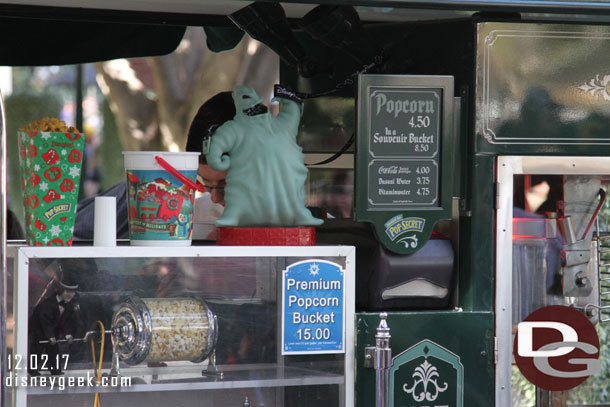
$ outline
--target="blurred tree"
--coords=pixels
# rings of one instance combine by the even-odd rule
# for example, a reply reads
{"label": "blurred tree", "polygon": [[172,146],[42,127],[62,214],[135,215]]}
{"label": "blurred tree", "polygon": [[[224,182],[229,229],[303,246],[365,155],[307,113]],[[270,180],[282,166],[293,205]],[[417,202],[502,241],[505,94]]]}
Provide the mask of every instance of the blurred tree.
{"label": "blurred tree", "polygon": [[9,208],[13,210],[19,220],[23,226],[24,218],[23,193],[20,180],[22,175],[20,168],[19,155],[17,139],[17,133],[20,128],[34,121],[42,118],[46,116],[53,116],[58,117],[62,107],[62,102],[60,97],[56,94],[47,92],[43,93],[25,92],[11,94],[6,99],[6,113],[7,121],[6,125],[7,137],[7,159],[8,163],[7,174],[7,201]]}
{"label": "blurred tree", "polygon": [[205,33],[201,28],[192,27],[187,30],[181,43],[173,53],[166,56],[109,61],[96,64],[99,85],[106,97],[115,116],[119,136],[123,150],[183,151],[190,122],[203,102],[220,91],[232,90],[238,83],[252,86],[260,95],[271,95],[273,84],[279,80],[279,59],[268,47],[246,36],[233,50],[215,54],[207,49]]}
{"label": "blurred tree", "polygon": [[100,183],[101,191],[104,191],[124,179],[125,173],[123,156],[120,152],[121,148],[121,142],[118,135],[118,131],[114,115],[110,109],[108,101],[104,100],[102,104],[103,134],[97,153],[99,157],[101,178]]}

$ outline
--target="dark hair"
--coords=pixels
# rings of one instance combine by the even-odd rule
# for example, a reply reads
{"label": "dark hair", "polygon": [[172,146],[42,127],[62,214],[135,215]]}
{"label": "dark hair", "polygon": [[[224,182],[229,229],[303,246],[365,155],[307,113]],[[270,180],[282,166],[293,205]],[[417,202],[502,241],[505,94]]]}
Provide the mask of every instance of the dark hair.
{"label": "dark hair", "polygon": [[[204,138],[208,136],[212,136],[213,132],[217,127],[234,118],[236,113],[235,107],[231,92],[225,91],[217,94],[202,104],[192,121],[188,134],[186,148],[186,152],[201,152]],[[205,156],[202,154],[199,158],[199,161],[202,165],[207,163]]]}

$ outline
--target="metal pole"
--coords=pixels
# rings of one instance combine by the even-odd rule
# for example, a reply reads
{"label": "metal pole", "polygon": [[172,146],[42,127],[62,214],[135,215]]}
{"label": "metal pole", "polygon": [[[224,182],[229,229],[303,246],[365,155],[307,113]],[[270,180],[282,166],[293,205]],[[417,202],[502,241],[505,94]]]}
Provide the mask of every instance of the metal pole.
{"label": "metal pole", "polygon": [[389,374],[392,363],[391,349],[389,343],[391,337],[390,333],[390,329],[387,324],[387,313],[380,313],[380,322],[375,336],[376,340],[375,353],[376,387],[376,407],[389,407]]}
{"label": "metal pole", "polygon": [[1,91],[0,92],[0,215],[1,223],[0,234],[1,242],[0,287],[0,407],[5,407],[6,389],[5,382],[7,354],[6,351],[6,324],[7,308],[6,304],[7,296],[7,290],[6,286],[7,282],[7,251],[6,192],[7,173],[6,152],[6,120],[4,103]]}
{"label": "metal pole", "polygon": [[[84,65],[78,63],[75,67],[76,72],[75,79],[76,83],[75,84],[75,115],[74,119],[76,128],[81,132],[83,137],[87,137],[84,130],[84,120],[83,107],[84,91],[83,87]],[[79,183],[79,193],[78,200],[85,198],[85,190],[84,186],[87,178],[87,157],[85,153],[82,156],[81,175]]]}

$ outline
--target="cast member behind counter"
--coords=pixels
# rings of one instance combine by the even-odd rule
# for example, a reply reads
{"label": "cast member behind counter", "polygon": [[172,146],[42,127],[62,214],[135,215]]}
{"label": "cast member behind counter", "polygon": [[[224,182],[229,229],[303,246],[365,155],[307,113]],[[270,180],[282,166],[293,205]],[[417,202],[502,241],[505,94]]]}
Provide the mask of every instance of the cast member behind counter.
{"label": "cast member behind counter", "polygon": [[[199,159],[198,176],[201,177],[207,191],[199,198],[195,200],[193,221],[194,227],[193,238],[198,239],[206,238],[211,239],[215,238],[214,226],[216,219],[222,215],[224,206],[224,188],[227,171],[215,171],[207,163],[205,156],[201,155]],[[235,116],[236,111],[231,92],[227,91],[217,94],[202,104],[192,121],[188,134],[186,148],[186,152],[202,152],[203,140],[213,136],[215,129]],[[128,238],[129,233],[128,218],[128,199],[125,180],[103,192],[98,196],[116,196],[117,229],[117,238]],[[74,232],[75,239],[86,240],[93,240],[94,210],[94,203],[95,197],[90,197],[78,203],[77,208]]]}

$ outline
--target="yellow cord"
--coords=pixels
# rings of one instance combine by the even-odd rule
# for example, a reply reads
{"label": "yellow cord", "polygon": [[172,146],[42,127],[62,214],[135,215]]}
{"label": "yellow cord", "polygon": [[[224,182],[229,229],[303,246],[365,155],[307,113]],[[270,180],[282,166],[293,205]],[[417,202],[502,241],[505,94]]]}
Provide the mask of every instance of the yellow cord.
{"label": "yellow cord", "polygon": [[[96,376],[96,382],[100,384],[101,377],[103,357],[104,352],[105,332],[105,328],[102,322],[99,320],[95,323],[99,324],[101,332],[101,342],[99,364],[97,370],[97,376],[95,372],[96,360],[96,355],[93,337],[90,339],[94,370],[94,376]],[[101,402],[99,392],[95,392],[94,407],[101,407]]]}

